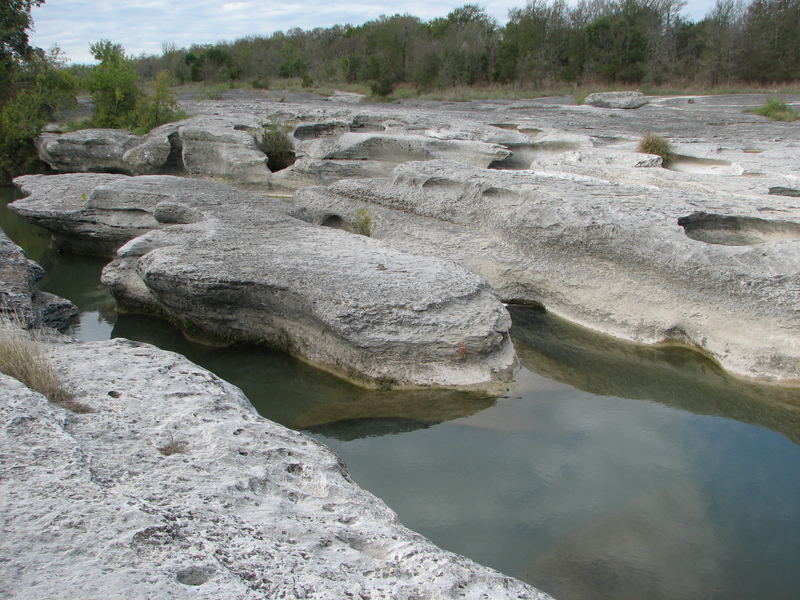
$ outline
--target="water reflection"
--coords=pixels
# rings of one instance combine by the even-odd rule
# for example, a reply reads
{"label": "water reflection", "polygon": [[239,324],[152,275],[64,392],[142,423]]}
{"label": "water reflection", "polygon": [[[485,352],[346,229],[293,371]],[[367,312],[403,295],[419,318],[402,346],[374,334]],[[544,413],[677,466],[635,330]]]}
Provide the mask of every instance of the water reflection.
{"label": "water reflection", "polygon": [[213,348],[197,344],[185,339],[178,330],[155,318],[131,315],[119,315],[111,336],[147,342],[181,354],[240,387],[261,414],[292,428],[313,430],[344,440],[360,437],[405,431],[472,414],[492,404],[495,399],[448,391],[384,392],[361,389],[280,352],[249,346],[235,346],[228,348]]}
{"label": "water reflection", "polygon": [[655,401],[666,405],[700,414],[716,415],[768,428],[780,433],[796,443],[800,443],[800,388],[756,383],[731,376],[714,363],[693,350],[679,347],[652,347],[629,343],[596,333],[543,312],[513,305],[510,309],[514,325],[512,333],[519,358],[526,368],[546,377],[594,394]]}

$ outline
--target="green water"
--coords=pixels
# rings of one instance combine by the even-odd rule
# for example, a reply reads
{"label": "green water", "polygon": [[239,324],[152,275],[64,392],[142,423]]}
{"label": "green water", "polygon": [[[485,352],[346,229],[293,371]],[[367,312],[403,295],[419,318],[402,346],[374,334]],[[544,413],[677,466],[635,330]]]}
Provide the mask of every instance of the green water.
{"label": "green water", "polygon": [[345,460],[357,482],[385,500],[407,525],[441,545],[549,591],[559,600],[612,599],[797,599],[800,592],[800,392],[734,380],[711,363],[686,350],[645,348],[601,336],[531,309],[512,308],[515,342],[522,365],[510,394],[497,399],[443,392],[395,393],[363,391],[282,354],[249,348],[211,349],[188,342],[176,331],[157,319],[115,314],[114,303],[97,280],[104,261],[51,252],[46,234],[2,212],[0,222],[9,235],[49,271],[40,287],[72,299],[83,311],[72,333],[84,340],[123,336],[175,350],[241,387],[264,416],[309,433],[334,449]]}

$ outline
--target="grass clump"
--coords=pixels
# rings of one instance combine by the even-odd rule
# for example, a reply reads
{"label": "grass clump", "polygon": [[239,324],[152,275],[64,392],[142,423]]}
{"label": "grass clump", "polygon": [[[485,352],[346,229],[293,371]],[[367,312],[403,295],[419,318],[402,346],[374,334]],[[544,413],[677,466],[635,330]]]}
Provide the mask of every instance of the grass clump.
{"label": "grass clump", "polygon": [[772,120],[788,122],[792,122],[800,118],[797,112],[792,109],[785,103],[776,98],[768,100],[764,105],[759,107],[745,110],[746,112],[766,117]]}
{"label": "grass clump", "polygon": [[271,172],[279,171],[293,165],[296,159],[292,142],[288,135],[291,127],[277,121],[273,120],[262,125],[261,131],[255,134],[254,136],[259,147],[268,157],[268,167]]}
{"label": "grass clump", "polygon": [[656,155],[662,157],[662,166],[667,167],[674,161],[675,156],[668,140],[662,136],[651,132],[647,132],[640,141],[638,148],[639,152]]}
{"label": "grass clump", "polygon": [[353,225],[356,233],[368,237],[370,237],[372,233],[372,217],[366,209],[362,208],[357,210]]}
{"label": "grass clump", "polygon": [[74,397],[62,384],[46,354],[43,342],[34,334],[23,330],[18,321],[4,318],[0,324],[0,371],[19,380],[31,389],[45,396],[50,402],[77,413],[94,412],[90,407],[77,401]]}

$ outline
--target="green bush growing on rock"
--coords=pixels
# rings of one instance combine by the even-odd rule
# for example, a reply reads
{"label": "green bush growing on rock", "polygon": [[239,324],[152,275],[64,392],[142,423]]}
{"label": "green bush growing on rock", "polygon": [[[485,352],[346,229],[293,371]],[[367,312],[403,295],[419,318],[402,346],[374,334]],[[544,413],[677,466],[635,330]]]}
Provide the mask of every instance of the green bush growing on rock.
{"label": "green bush growing on rock", "polygon": [[776,98],[768,100],[764,105],[759,107],[745,110],[746,112],[766,117],[772,120],[792,122],[800,118],[800,115],[792,109],[785,103]]}
{"label": "green bush growing on rock", "polygon": [[273,172],[279,171],[286,168],[294,163],[296,159],[292,142],[288,135],[290,127],[272,119],[272,121],[262,124],[261,131],[254,135],[259,147],[268,156],[268,168]]}
{"label": "green bush growing on rock", "polygon": [[640,141],[638,147],[639,152],[657,155],[662,158],[662,166],[667,167],[674,161],[674,154],[668,140],[662,136],[648,131]]}

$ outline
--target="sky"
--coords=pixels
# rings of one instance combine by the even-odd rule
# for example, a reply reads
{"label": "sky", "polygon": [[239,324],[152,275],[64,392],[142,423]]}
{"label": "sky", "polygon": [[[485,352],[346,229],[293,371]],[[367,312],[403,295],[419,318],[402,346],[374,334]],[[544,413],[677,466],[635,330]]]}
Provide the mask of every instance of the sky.
{"label": "sky", "polygon": [[[128,54],[160,54],[163,43],[173,43],[178,47],[233,40],[250,35],[265,35],[294,28],[308,29],[343,24],[358,25],[383,15],[411,14],[425,20],[446,15],[451,9],[467,4],[470,0],[442,0],[435,3],[418,1],[395,3],[384,0],[337,2],[314,0],[267,2],[263,0],[111,0],[46,0],[45,4],[32,10],[34,28],[30,36],[32,45],[46,49],[58,45],[73,63],[92,63],[88,45],[102,39],[108,39],[123,46]],[[488,0],[483,2],[471,0],[483,6],[489,15],[505,24],[509,9],[523,7],[526,0]],[[693,19],[702,18],[714,4],[715,0],[689,0],[683,13]]]}

